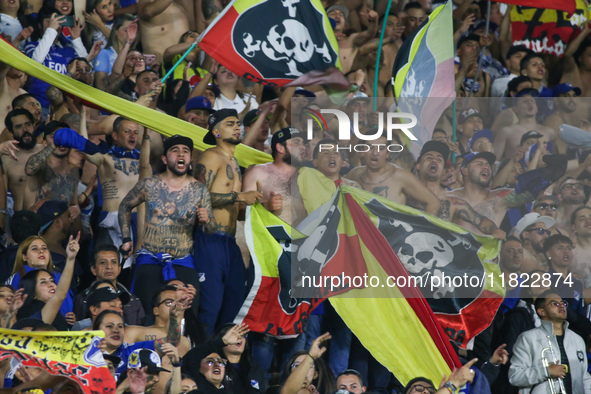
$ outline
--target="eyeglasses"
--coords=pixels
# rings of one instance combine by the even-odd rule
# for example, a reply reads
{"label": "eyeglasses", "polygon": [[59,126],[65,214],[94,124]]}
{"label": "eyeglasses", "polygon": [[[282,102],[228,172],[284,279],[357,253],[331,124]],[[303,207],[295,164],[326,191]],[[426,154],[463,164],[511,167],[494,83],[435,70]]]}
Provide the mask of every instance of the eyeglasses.
{"label": "eyeglasses", "polygon": [[165,303],[166,306],[169,307],[174,303],[174,300],[172,299],[166,299],[162,301],[158,304],[158,306],[164,303]]}
{"label": "eyeglasses", "polygon": [[530,232],[537,231],[538,235],[542,235],[546,234],[546,235],[550,236],[551,232],[551,231],[546,229],[540,228],[535,228],[528,230],[524,230]]}
{"label": "eyeglasses", "polygon": [[412,387],[413,391],[415,391],[421,393],[426,391],[427,392],[430,394],[434,394],[435,393],[435,389],[431,387],[427,387],[422,385],[416,385]]}
{"label": "eyeglasses", "polygon": [[561,190],[570,190],[574,188],[578,190],[583,190],[583,185],[579,183],[573,183],[571,184],[567,184],[562,186]]}
{"label": "eyeglasses", "polygon": [[[300,363],[302,362],[294,362],[291,366],[291,370],[293,371],[295,369],[302,364]],[[315,367],[314,363],[312,363],[312,366],[311,364],[310,369],[314,369]]]}
{"label": "eyeglasses", "polygon": [[224,359],[218,358],[207,358],[203,360],[203,364],[204,363],[211,367],[212,366],[215,364],[219,366],[221,366],[225,367],[228,361]]}
{"label": "eyeglasses", "polygon": [[566,301],[562,301],[560,302],[556,301],[552,301],[547,305],[551,305],[558,308],[559,307],[561,306],[568,307],[568,302]]}
{"label": "eyeglasses", "polygon": [[557,211],[558,207],[557,205],[551,205],[546,203],[542,203],[537,206],[538,209],[545,210],[550,209],[553,211]]}

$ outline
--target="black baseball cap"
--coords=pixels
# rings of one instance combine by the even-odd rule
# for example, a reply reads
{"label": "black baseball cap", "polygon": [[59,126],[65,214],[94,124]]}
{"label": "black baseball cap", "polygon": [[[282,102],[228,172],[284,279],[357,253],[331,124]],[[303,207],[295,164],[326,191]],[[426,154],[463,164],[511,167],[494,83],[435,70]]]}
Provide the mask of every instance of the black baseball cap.
{"label": "black baseball cap", "polygon": [[103,357],[104,359],[112,362],[115,368],[117,368],[121,362],[122,360],[121,358],[113,354],[110,354],[106,352],[103,352]]}
{"label": "black baseball cap", "polygon": [[17,321],[14,325],[10,327],[10,329],[15,330],[21,330],[25,328],[30,328],[34,329],[46,323],[43,320],[34,318],[25,318]]}
{"label": "black baseball cap", "polygon": [[[281,143],[288,140],[292,138],[291,132],[292,128],[290,127],[285,127],[272,135],[271,144],[272,151],[275,152],[276,150],[276,145],[277,143]],[[299,132],[300,131],[293,129],[297,132]]]}
{"label": "black baseball cap", "polygon": [[43,138],[54,133],[57,130],[63,128],[70,128],[70,127],[67,123],[58,121],[52,120],[45,125],[42,130],[43,136]]}
{"label": "black baseball cap", "polygon": [[496,157],[493,153],[489,152],[482,152],[478,153],[471,153],[464,155],[463,160],[461,164],[461,168],[463,168],[467,166],[474,160],[479,158],[483,158],[492,166],[496,161]]}
{"label": "black baseball cap", "polygon": [[209,129],[208,133],[204,136],[203,141],[205,144],[212,145],[216,145],[216,140],[213,134],[213,130],[216,125],[220,122],[229,117],[234,117],[239,118],[237,111],[235,109],[225,108],[215,112],[211,114],[208,120]]}
{"label": "black baseball cap", "polygon": [[116,291],[110,286],[105,286],[107,287],[98,288],[88,294],[86,301],[87,306],[96,305],[102,302],[106,302],[111,301],[117,298],[121,299],[122,305],[128,304],[130,300],[130,297],[128,293],[123,291]]}
{"label": "black baseball cap", "polygon": [[171,372],[161,367],[161,360],[157,353],[149,349],[135,349],[129,356],[127,364],[128,369],[140,369],[147,366],[147,372],[151,374],[156,374],[163,371],[166,372]]}
{"label": "black baseball cap", "polygon": [[258,118],[262,111],[259,109],[254,109],[247,112],[242,121],[243,126],[247,127],[252,125]]}
{"label": "black baseball cap", "polygon": [[447,144],[440,141],[430,140],[425,143],[422,148],[419,156],[417,160],[417,163],[421,161],[422,156],[428,152],[434,151],[440,153],[443,157],[444,161],[448,160],[450,150]]}
{"label": "black baseball cap", "polygon": [[521,52],[525,52],[526,56],[533,52],[532,50],[528,48],[524,45],[515,45],[510,47],[507,53],[506,58],[507,60],[511,58],[515,53]]}
{"label": "black baseball cap", "polygon": [[534,130],[532,130],[527,132],[521,137],[520,144],[521,145],[527,140],[533,138],[539,138],[543,136],[542,134]]}
{"label": "black baseball cap", "polygon": [[171,148],[176,145],[184,145],[188,147],[191,152],[193,151],[193,147],[194,147],[192,139],[184,136],[178,135],[174,135],[166,140],[163,145],[164,149],[164,155],[166,155],[167,151]]}
{"label": "black baseball cap", "polygon": [[478,43],[480,43],[480,36],[479,36],[475,34],[471,34],[464,36],[460,37],[457,43],[457,48],[459,49],[463,44],[464,43],[468,41],[474,41]]}
{"label": "black baseball cap", "polygon": [[42,203],[42,205],[38,208],[37,212],[40,216],[42,220],[42,225],[40,231],[41,232],[51,225],[54,220],[59,217],[68,210],[68,206],[66,202],[62,201],[53,200],[49,200]]}

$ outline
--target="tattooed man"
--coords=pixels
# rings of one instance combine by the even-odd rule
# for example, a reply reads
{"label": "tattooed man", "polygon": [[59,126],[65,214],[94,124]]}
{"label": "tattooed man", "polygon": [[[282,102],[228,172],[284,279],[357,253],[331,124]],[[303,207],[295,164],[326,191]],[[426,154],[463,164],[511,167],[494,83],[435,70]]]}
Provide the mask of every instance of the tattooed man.
{"label": "tattooed man", "polygon": [[[213,214],[210,195],[206,187],[192,177],[189,169],[194,142],[189,138],[176,135],[165,141],[160,171],[157,175],[140,180],[125,197],[119,206],[118,215],[123,241],[121,249],[126,258],[134,250],[131,236],[131,210],[143,202],[146,203],[145,229],[143,241],[138,246],[134,279],[131,291],[139,297],[146,312],[151,311],[151,300],[164,281],[178,277],[182,277],[184,281],[198,288],[199,281],[193,260],[193,229],[196,223],[201,224],[205,233],[211,233],[217,230],[217,224]],[[195,299],[194,308],[199,303]]]}
{"label": "tattooed man", "polygon": [[[532,201],[536,198],[528,191],[520,194],[516,194],[513,189],[500,189],[490,190],[489,187],[491,183],[493,174],[492,167],[496,161],[496,157],[493,153],[487,152],[482,152],[478,153],[470,153],[465,156],[462,162],[460,170],[464,180],[464,187],[447,193],[450,196],[459,198],[467,202],[477,212],[481,215],[491,220],[499,227],[509,208],[515,208]],[[460,219],[458,224],[475,233],[482,233],[479,229],[475,227],[470,223]]]}
{"label": "tattooed man", "polygon": [[[15,152],[16,157],[18,161],[7,159],[2,163],[7,184],[9,190],[12,194],[14,201],[14,211],[18,211],[31,208],[23,205],[25,198],[27,177],[25,173],[25,166],[29,158],[43,149],[42,145],[38,144],[34,135],[35,120],[32,114],[27,110],[20,107],[9,112],[4,120],[8,131],[12,134],[12,138],[18,142],[17,146],[19,150]],[[34,190],[29,192],[29,201],[34,201],[35,197]]]}
{"label": "tattooed man", "polygon": [[[136,146],[139,136],[139,124],[118,116],[113,125],[113,133],[111,133],[114,143],[111,149],[105,154],[98,153],[93,155],[85,154],[87,160],[98,167],[98,176],[102,193],[102,209],[99,219],[99,223],[96,235],[96,245],[112,244],[120,248],[123,238],[118,220],[118,211],[122,200],[136,184],[139,178],[139,159],[140,153]],[[132,238],[137,239],[135,212],[132,216]]]}
{"label": "tattooed man", "polygon": [[77,188],[80,178],[80,168],[69,163],[68,158],[70,148],[60,146],[56,147],[53,140],[55,132],[59,129],[64,128],[69,128],[68,124],[56,121],[51,121],[43,127],[44,149],[30,156],[25,166],[25,173],[28,177],[26,183],[27,190],[24,196],[23,208],[27,209],[42,199],[63,201],[69,204],[75,204],[77,196]]}
{"label": "tattooed man", "polygon": [[[469,223],[483,234],[492,235],[498,239],[504,239],[506,235],[504,231],[500,230],[494,222],[478,213],[465,201],[461,199],[447,195],[441,186],[440,182],[444,172],[446,159],[449,155],[449,147],[445,143],[438,141],[428,141],[424,144],[416,165],[420,181],[432,192],[437,196],[441,203],[438,215],[441,219],[458,224],[460,220]],[[420,210],[423,207],[417,206]]]}
{"label": "tattooed man", "polygon": [[[389,153],[386,147],[390,144],[386,137],[380,137],[372,141],[371,149],[366,152],[360,153],[362,159],[365,165],[353,169],[345,177],[358,183],[366,190],[400,204],[407,204],[407,198],[411,198],[425,205],[425,212],[433,215],[437,215],[439,208],[439,200],[422,184],[409,172],[392,164],[387,161]],[[375,134],[376,130],[372,128],[367,134]]]}
{"label": "tattooed man", "polygon": [[206,150],[201,156],[197,168],[197,179],[204,183],[211,193],[211,203],[218,226],[216,233],[208,235],[199,230],[195,236],[196,266],[199,273],[201,289],[200,293],[199,318],[210,335],[219,326],[232,321],[239,311],[246,296],[246,270],[240,249],[235,241],[236,224],[239,214],[241,203],[251,205],[258,201],[262,195],[259,191],[242,192],[242,174],[234,155],[234,150],[241,141],[240,137],[241,133],[239,119],[235,109],[222,109],[211,115],[208,121],[209,131],[204,138],[203,142],[214,147]]}

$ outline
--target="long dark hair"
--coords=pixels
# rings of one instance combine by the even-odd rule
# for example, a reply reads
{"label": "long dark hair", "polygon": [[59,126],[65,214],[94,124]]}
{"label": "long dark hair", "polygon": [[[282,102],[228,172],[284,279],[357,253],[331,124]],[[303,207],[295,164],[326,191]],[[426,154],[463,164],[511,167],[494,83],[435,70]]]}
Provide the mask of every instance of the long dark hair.
{"label": "long dark hair", "polygon": [[[251,353],[249,340],[245,339],[245,346],[244,351],[240,357],[239,366],[239,370],[235,369],[232,364],[228,363],[226,366],[226,377],[228,374],[228,370],[233,372],[240,377],[243,385],[244,392],[248,392],[249,388],[251,387],[251,383],[249,379],[247,379],[249,373],[250,373],[252,361],[251,360]],[[232,323],[228,323],[221,326],[214,334],[214,338],[221,338],[236,324]],[[228,358],[226,354],[226,358]]]}
{"label": "long dark hair", "polygon": [[[311,382],[321,394],[331,394],[335,392],[336,388],[334,375],[326,363],[322,358],[319,358],[314,360],[315,369],[319,376]],[[283,386],[291,373],[291,366],[299,356],[308,354],[308,352],[304,350],[293,353],[283,369],[281,377],[281,386]]]}
{"label": "long dark hair", "polygon": [[[169,79],[166,83],[166,88],[164,96],[160,95],[157,106],[169,115],[175,117],[177,117],[180,108],[184,106],[188,99],[191,91],[189,82],[181,79]],[[177,94],[175,92],[175,88],[180,83],[181,85]]]}
{"label": "long dark hair", "polygon": [[39,11],[35,20],[31,24],[34,30],[30,37],[31,41],[38,41],[42,38],[44,34],[43,27],[43,23],[44,19],[51,18],[51,15],[55,13],[59,15],[61,13],[56,9],[48,5],[44,5]]}
{"label": "long dark hair", "polygon": [[36,269],[27,273],[21,277],[19,284],[19,289],[22,288],[23,290],[23,295],[27,295],[22,308],[20,308],[24,310],[28,308],[36,299],[36,289],[38,280],[38,276],[40,272],[45,272],[52,276],[51,277],[55,279],[54,275],[49,271],[45,269]]}

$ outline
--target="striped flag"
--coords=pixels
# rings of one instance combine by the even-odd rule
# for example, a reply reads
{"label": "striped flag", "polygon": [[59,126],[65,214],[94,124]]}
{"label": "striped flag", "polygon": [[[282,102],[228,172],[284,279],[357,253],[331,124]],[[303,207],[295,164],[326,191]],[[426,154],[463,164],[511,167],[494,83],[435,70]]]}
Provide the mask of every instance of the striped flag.
{"label": "striped flag", "polygon": [[436,123],[445,109],[452,103],[455,96],[453,28],[452,11],[452,2],[450,1],[438,7],[430,14],[428,19],[420,26],[406,39],[397,54],[392,71],[392,83],[397,106],[399,112],[410,113],[417,115],[417,125],[411,130],[418,141],[412,141],[410,148],[412,153],[417,157],[423,144],[431,138]]}
{"label": "striped flag", "polygon": [[53,375],[64,376],[78,383],[85,394],[114,394],[116,387],[116,383],[105,363],[103,356],[97,344],[104,335],[104,331],[58,332],[31,332],[16,330],[0,329],[0,360],[12,357],[21,362],[24,366],[39,367]]}

